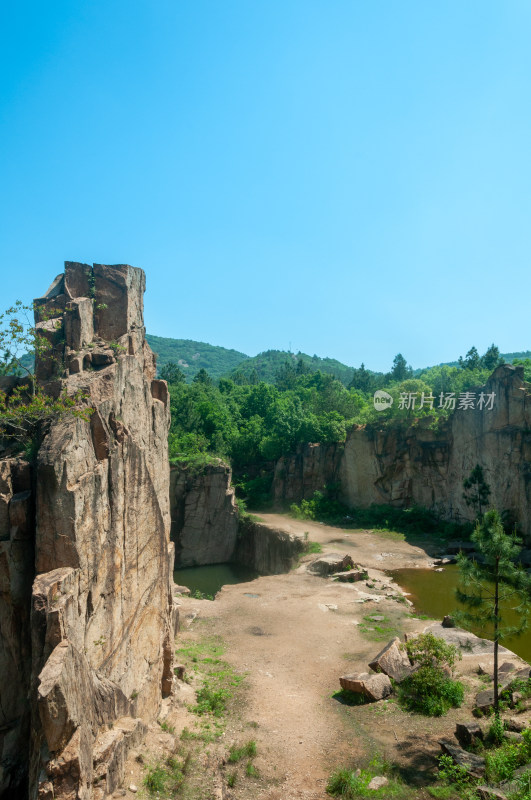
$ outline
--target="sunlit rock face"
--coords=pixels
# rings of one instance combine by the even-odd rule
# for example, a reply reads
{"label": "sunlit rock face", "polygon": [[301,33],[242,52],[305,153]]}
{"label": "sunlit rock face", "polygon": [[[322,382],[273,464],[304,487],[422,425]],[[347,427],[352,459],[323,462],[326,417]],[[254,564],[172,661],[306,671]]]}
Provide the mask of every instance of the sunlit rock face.
{"label": "sunlit rock face", "polygon": [[473,519],[474,512],[463,499],[463,483],[477,463],[483,467],[485,478],[491,490],[489,505],[496,508],[517,524],[527,540],[531,540],[530,491],[531,465],[531,385],[524,382],[522,368],[503,365],[496,369],[483,389],[484,394],[494,393],[495,397],[492,410],[467,409],[455,411],[444,426],[436,430],[417,425],[405,430],[393,428],[369,431],[361,427],[352,431],[347,440],[340,471],[341,486],[345,500],[352,506],[385,503],[401,506],[416,504],[435,510],[444,517],[461,521]]}
{"label": "sunlit rock face", "polygon": [[345,504],[352,507],[366,507],[374,503],[404,507],[419,505],[431,509],[445,518],[459,521],[474,520],[475,512],[463,499],[463,482],[477,464],[481,465],[490,490],[489,505],[504,513],[507,521],[517,524],[529,544],[531,540],[531,384],[523,381],[523,368],[503,364],[494,371],[486,385],[477,389],[476,394],[495,395],[492,408],[454,410],[445,424],[433,427],[428,418],[411,425],[355,426],[350,432],[344,445],[305,445],[294,455],[280,459],[275,468],[272,494],[278,503],[299,501],[327,484],[335,484],[336,491]]}
{"label": "sunlit rock face", "polygon": [[[91,411],[84,417],[65,417],[51,428],[39,451],[26,504],[31,543],[13,566],[14,518],[23,518],[20,495],[26,486],[8,485],[1,511],[0,556],[0,663],[9,650],[11,674],[21,658],[28,666],[14,683],[0,682],[0,705],[14,695],[7,733],[0,733],[1,787],[12,792],[29,762],[29,797],[96,798],[118,787],[128,747],[138,742],[147,721],[157,716],[162,696],[171,693],[174,622],[171,589],[173,546],[170,542],[168,443],[169,401],[166,384],[155,379],[155,358],[145,341],[143,321],[144,272],[129,266],[89,265],[67,262],[64,271],[38,302],[37,323],[52,346],[35,366],[39,379],[51,394],[64,388]],[[15,764],[11,743],[22,729],[30,732]],[[19,614],[20,625],[4,623]]]}

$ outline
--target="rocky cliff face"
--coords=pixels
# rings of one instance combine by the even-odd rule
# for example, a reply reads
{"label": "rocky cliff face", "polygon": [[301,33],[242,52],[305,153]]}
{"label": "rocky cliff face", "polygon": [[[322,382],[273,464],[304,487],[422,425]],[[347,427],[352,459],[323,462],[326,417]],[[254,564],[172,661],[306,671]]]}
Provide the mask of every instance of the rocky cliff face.
{"label": "rocky cliff face", "polygon": [[463,482],[477,463],[482,466],[491,491],[490,503],[519,525],[527,540],[531,542],[531,385],[524,382],[522,368],[503,365],[493,373],[483,391],[495,394],[493,410],[456,410],[442,427],[431,430],[428,419],[408,428],[402,426],[356,427],[350,432],[342,453],[333,444],[302,448],[296,456],[280,460],[275,470],[274,495],[276,500],[299,500],[331,481],[339,481],[343,500],[347,505],[365,507],[373,503],[405,507],[416,504],[432,509],[445,518],[463,521],[473,519],[474,513],[463,500]]}
{"label": "rocky cliff face", "polygon": [[477,463],[482,466],[492,493],[488,502],[517,523],[527,539],[531,538],[530,490],[531,472],[531,385],[524,383],[521,368],[504,365],[495,370],[484,389],[485,393],[496,393],[492,411],[467,409],[454,412],[445,426],[436,431],[418,425],[407,430],[393,428],[371,431],[361,428],[352,431],[347,441],[339,473],[344,497],[348,504],[365,506],[371,503],[389,503],[400,506],[417,504],[430,508],[447,519],[472,520],[474,513],[463,500],[463,482]]}
{"label": "rocky cliff face", "polygon": [[228,562],[231,558],[235,547],[238,530],[238,515],[235,503],[234,489],[230,486],[231,480],[231,471],[229,466],[220,461],[217,463],[209,464],[196,473],[186,465],[172,467],[170,480],[171,537],[176,547],[176,565],[184,567]]}
{"label": "rocky cliff face", "polygon": [[171,588],[173,552],[170,542],[169,473],[167,454],[169,407],[166,383],[155,379],[155,358],[144,340],[143,313],[144,272],[128,266],[86,265],[67,262],[65,270],[39,302],[38,324],[53,346],[37,364],[37,375],[51,393],[65,387],[70,394],[80,393],[91,412],[90,421],[70,416],[54,424],[40,448],[30,491],[29,467],[11,459],[0,464],[0,666],[13,680],[0,682],[0,788],[13,794],[29,764],[29,798],[79,798],[86,800],[104,797],[120,784],[128,747],[139,743],[147,721],[156,717],[162,696],[171,692],[174,625]]}
{"label": "rocky cliff face", "polygon": [[280,505],[310,498],[316,490],[320,490],[326,485],[337,481],[343,450],[343,443],[325,444],[315,444],[311,443],[299,446],[296,453],[279,459],[275,466],[273,484],[273,500]]}

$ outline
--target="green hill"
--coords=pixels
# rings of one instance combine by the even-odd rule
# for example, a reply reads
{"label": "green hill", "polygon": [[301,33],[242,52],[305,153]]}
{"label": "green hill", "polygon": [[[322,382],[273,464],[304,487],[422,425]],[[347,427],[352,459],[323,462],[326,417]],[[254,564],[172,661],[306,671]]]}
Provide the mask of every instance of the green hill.
{"label": "green hill", "polygon": [[239,364],[248,359],[247,355],[238,351],[191,340],[173,339],[146,334],[146,338],[151,348],[157,355],[157,365],[159,369],[169,362],[173,362],[179,365],[185,374],[188,382],[192,380],[196,373],[203,367],[212,378],[216,379],[230,372]]}
{"label": "green hill", "polygon": [[[507,363],[512,363],[516,359],[522,359],[531,358],[531,351],[527,350],[528,351],[522,351],[507,353],[500,353],[500,357]],[[417,377],[432,367],[425,367],[423,368],[414,369],[413,375]],[[444,362],[437,365],[438,366],[446,366],[455,367],[459,366],[458,360],[450,362]]]}
{"label": "green hill", "polygon": [[295,365],[300,359],[311,367],[313,371],[319,370],[325,373],[331,374],[338,378],[344,385],[349,385],[354,369],[334,359],[308,355],[300,352],[296,354],[277,350],[269,350],[249,358],[232,370],[232,376],[237,372],[248,377],[255,370],[260,381],[273,383],[280,368],[287,361],[292,361]]}

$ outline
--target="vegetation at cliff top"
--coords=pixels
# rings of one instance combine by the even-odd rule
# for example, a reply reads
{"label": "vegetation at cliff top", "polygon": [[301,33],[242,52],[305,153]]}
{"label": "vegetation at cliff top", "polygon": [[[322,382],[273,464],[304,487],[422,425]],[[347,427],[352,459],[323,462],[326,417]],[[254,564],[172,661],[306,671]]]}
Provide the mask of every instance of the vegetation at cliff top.
{"label": "vegetation at cliff top", "polygon": [[[187,382],[191,382],[200,369],[205,369],[214,380],[224,377],[230,378],[238,382],[258,382],[275,383],[278,371],[286,361],[296,364],[300,359],[313,371],[319,370],[326,374],[331,374],[347,387],[358,371],[334,358],[312,356],[301,352],[295,353],[277,350],[267,350],[255,356],[249,356],[239,351],[192,340],[155,336],[147,333],[146,337],[150,346],[157,355],[159,374],[163,367],[172,362],[181,367]],[[468,359],[469,364],[479,358],[481,362],[475,365],[492,371],[496,355],[505,363],[523,363],[529,371],[526,380],[531,379],[531,350],[500,354],[497,348],[493,345],[482,358],[473,347],[466,356],[456,361],[408,371],[404,377],[419,378],[432,369],[439,371],[443,367],[458,368]],[[372,381],[386,383],[388,375],[368,369],[361,365],[361,372],[367,372]]]}
{"label": "vegetation at cliff top", "polygon": [[153,351],[157,354],[157,363],[159,371],[169,362],[173,362],[181,368],[188,382],[192,380],[200,369],[204,369],[216,380],[231,371],[248,358],[247,355],[238,351],[191,340],[167,338],[146,334],[146,338]]}
{"label": "vegetation at cliff top", "polygon": [[[74,415],[88,420],[91,411],[80,404],[84,398],[78,393],[69,397],[64,390],[56,397],[46,393],[36,380],[33,360],[28,364],[27,350],[38,353],[41,358],[52,359],[52,348],[49,340],[41,334],[33,319],[34,314],[41,320],[48,320],[43,309],[35,305],[25,306],[18,300],[15,304],[0,315],[0,375],[18,377],[18,383],[5,384],[0,390],[0,443],[22,451],[29,460],[33,459],[50,424],[64,415]],[[57,372],[62,365],[57,363]]]}
{"label": "vegetation at cliff top", "polygon": [[[186,383],[184,374],[177,364],[167,363],[160,371],[170,381],[172,424],[169,442],[171,459],[180,460],[216,455],[230,460],[238,474],[243,475],[248,467],[256,468],[249,480],[263,479],[256,469],[296,450],[298,445],[311,442],[330,443],[344,441],[349,427],[357,423],[375,426],[424,424],[438,431],[458,403],[460,394],[483,385],[500,360],[498,349],[493,345],[482,357],[473,347],[456,367],[433,367],[415,379],[404,357],[398,353],[389,373],[380,377],[362,367],[354,372],[348,388],[330,374],[312,368],[312,364],[302,358],[282,362],[277,370],[274,384],[259,380],[255,373],[216,380],[203,368],[198,371],[191,384]],[[394,403],[383,411],[376,411],[372,393],[378,388],[384,389],[393,397]],[[446,402],[448,393],[453,395],[453,402]]]}

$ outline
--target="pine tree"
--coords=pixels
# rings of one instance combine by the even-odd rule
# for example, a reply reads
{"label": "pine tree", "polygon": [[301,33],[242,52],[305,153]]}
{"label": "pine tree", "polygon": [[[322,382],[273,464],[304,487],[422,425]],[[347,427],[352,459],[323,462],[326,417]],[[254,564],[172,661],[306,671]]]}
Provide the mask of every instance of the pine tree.
{"label": "pine tree", "polygon": [[481,518],[483,509],[487,504],[491,491],[485,479],[483,469],[478,463],[471,472],[468,478],[463,481],[463,498],[468,506],[472,506],[476,512],[477,518]]}
{"label": "pine tree", "polygon": [[[494,643],[494,711],[499,716],[498,663],[499,643],[507,637],[520,635],[526,630],[531,601],[529,595],[531,587],[530,578],[517,560],[522,548],[518,538],[505,532],[499,513],[495,510],[489,510],[477,525],[471,537],[481,558],[479,562],[462,552],[458,557],[460,582],[456,590],[457,599],[469,610],[456,612],[455,619],[465,627],[473,627],[485,630]],[[509,626],[505,621],[509,608],[519,615],[519,625]]]}

